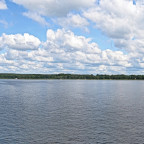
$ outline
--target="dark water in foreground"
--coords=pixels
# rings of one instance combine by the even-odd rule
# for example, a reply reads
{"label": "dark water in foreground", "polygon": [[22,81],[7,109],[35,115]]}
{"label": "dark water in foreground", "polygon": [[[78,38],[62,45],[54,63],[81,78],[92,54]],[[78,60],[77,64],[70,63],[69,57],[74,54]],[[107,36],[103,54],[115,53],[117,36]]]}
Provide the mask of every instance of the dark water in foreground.
{"label": "dark water in foreground", "polygon": [[144,143],[144,81],[98,81],[90,80],[92,81],[84,80],[13,80],[0,80],[0,144],[140,144]]}

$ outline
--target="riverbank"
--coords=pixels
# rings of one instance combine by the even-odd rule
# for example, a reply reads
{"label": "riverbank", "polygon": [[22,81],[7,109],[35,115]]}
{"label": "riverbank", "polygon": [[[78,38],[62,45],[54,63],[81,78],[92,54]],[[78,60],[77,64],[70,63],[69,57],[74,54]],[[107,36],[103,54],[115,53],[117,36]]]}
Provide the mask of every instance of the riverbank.
{"label": "riverbank", "polygon": [[144,75],[125,75],[123,74],[119,75],[115,75],[99,74],[96,75],[90,74],[91,75],[87,74],[23,74],[7,73],[1,73],[0,75],[0,79],[74,79],[79,80],[77,79],[82,80],[144,80]]}

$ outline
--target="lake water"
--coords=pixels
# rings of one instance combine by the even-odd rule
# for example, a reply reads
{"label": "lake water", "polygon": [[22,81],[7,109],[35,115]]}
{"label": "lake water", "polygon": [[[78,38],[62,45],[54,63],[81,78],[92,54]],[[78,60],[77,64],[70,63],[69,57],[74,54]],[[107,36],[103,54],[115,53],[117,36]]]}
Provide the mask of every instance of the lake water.
{"label": "lake water", "polygon": [[0,80],[0,144],[140,144],[144,143],[144,81],[130,81],[96,80]]}

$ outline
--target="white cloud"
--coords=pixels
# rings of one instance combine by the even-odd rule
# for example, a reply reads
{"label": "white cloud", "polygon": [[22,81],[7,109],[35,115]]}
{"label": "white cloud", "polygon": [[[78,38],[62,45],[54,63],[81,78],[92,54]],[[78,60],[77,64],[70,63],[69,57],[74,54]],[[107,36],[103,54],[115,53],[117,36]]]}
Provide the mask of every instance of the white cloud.
{"label": "white cloud", "polygon": [[7,4],[6,6],[5,0],[0,0],[0,10],[4,10],[7,9]]}
{"label": "white cloud", "polygon": [[11,48],[9,49],[25,50],[33,50],[38,49],[39,45],[41,44],[40,40],[32,35],[30,35],[27,33],[23,34],[25,35],[18,34],[14,35],[10,35],[2,34],[2,36],[0,38],[0,48],[2,49]]}
{"label": "white cloud", "polygon": [[72,31],[63,29],[59,29],[55,31],[50,28],[47,32],[47,39],[45,42],[41,42],[35,37],[28,34],[21,35],[19,34],[13,35],[9,35],[3,34],[0,38],[0,47],[4,49],[0,52],[0,72],[3,66],[3,70],[12,72],[35,73],[61,73],[59,72],[68,73],[94,73],[92,74],[103,73],[111,74],[118,73],[123,73],[130,74],[139,69],[139,74],[144,67],[144,59],[142,53],[138,53],[134,54],[134,53],[125,54],[121,51],[113,51],[108,49],[104,50],[101,50],[98,45],[89,38],[82,36],[75,35]]}
{"label": "white cloud", "polygon": [[122,51],[117,51],[107,50],[103,51],[99,48],[97,44],[93,42],[91,42],[91,39],[80,36],[74,35],[74,33],[70,31],[65,31],[64,29],[60,29],[56,31],[54,31],[50,29],[50,30],[47,31],[47,40],[44,44],[44,48],[46,52],[47,50],[48,52],[47,56],[49,53],[53,58],[54,62],[58,62],[63,63],[63,68],[66,69],[77,69],[82,71],[83,70],[88,70],[92,68],[97,68],[97,71],[100,65],[106,65],[106,67],[110,66],[117,67],[130,67],[131,65],[131,63],[129,61],[129,57],[121,52]]}
{"label": "white cloud", "polygon": [[27,12],[24,12],[23,15],[34,20],[35,21],[43,25],[49,26],[48,25],[48,24],[45,19],[45,18],[42,17],[42,16],[35,12],[29,12],[31,11]]}
{"label": "white cloud", "polygon": [[86,31],[88,31],[88,28],[86,27],[88,24],[87,20],[78,14],[74,15],[69,13],[74,12],[76,12],[81,11],[95,5],[96,1],[97,0],[74,0],[70,1],[66,0],[41,0],[43,1],[35,0],[23,0],[25,1],[19,0],[12,0],[12,2],[17,3],[15,4],[21,5],[27,9],[29,11],[24,12],[23,15],[43,25],[49,26],[48,25],[48,21],[47,23],[46,17],[51,19],[55,21],[55,23],[65,27],[66,28],[70,28],[71,26],[75,28],[75,27],[82,28]]}
{"label": "white cloud", "polygon": [[[48,24],[45,18],[48,17],[55,20],[57,24],[58,24],[65,28],[55,30],[49,29],[46,35],[47,39],[44,43],[34,36],[26,33],[25,35],[19,34],[12,35],[3,34],[0,38],[0,71],[2,68],[6,71],[26,72],[47,73],[63,72],[76,73],[125,73],[129,74],[134,72],[141,73],[144,66],[144,60],[143,56],[144,52],[144,6],[138,0],[135,6],[131,0],[100,0],[99,4],[96,4],[96,0],[75,0],[71,1],[65,0],[41,0],[43,1],[35,0],[11,0],[15,3],[21,5],[28,10],[22,14],[43,25],[48,25]],[[119,48],[119,50],[115,51],[108,49],[104,50],[100,49],[97,43],[93,42],[91,38],[87,38],[83,36],[76,35],[68,29],[75,28],[81,28],[86,30],[91,26],[95,24],[96,28],[101,30],[104,34],[114,42],[115,47]],[[7,7],[4,0],[0,0],[0,9],[6,9]],[[1,20],[0,23],[6,25],[7,23]]]}
{"label": "white cloud", "polygon": [[54,49],[59,48],[61,50],[65,49],[64,50],[69,52],[76,51],[82,51],[82,50],[88,53],[100,53],[100,49],[99,49],[97,44],[95,43],[91,43],[91,39],[90,38],[86,38],[83,36],[79,36],[75,35],[72,31],[68,30],[69,31],[65,31],[65,29],[58,29],[56,32],[51,29],[50,28],[47,32],[47,43],[46,41],[45,45],[49,46],[49,47]]}
{"label": "white cloud", "polygon": [[129,53],[137,52],[144,53],[144,14],[143,16],[144,10],[144,6],[140,4],[140,2],[139,0],[135,6],[132,1],[128,0],[110,0],[112,1],[106,0],[101,0],[99,5],[95,7],[91,8],[83,13],[84,16],[88,19],[96,24],[96,28],[99,28],[105,34],[114,41],[115,46],[118,48],[126,50]]}
{"label": "white cloud", "polygon": [[42,1],[38,0],[11,0],[15,3],[23,6],[27,9],[32,12],[35,12],[39,14],[40,15],[51,17],[55,16],[57,17],[62,16],[66,16],[70,11],[75,10],[79,10],[83,8],[87,8],[94,5],[96,1],[97,0],[69,0],[71,1],[65,0],[40,0]]}
{"label": "white cloud", "polygon": [[83,17],[78,14],[68,14],[67,17],[64,17],[56,19],[57,22],[58,20],[59,25],[61,25],[63,27],[68,29],[72,27],[75,28],[80,28],[85,30],[88,31],[87,25],[88,27],[89,23],[84,17]]}
{"label": "white cloud", "polygon": [[8,26],[8,22],[4,20],[0,20],[0,24],[4,25],[5,28],[9,27]]}

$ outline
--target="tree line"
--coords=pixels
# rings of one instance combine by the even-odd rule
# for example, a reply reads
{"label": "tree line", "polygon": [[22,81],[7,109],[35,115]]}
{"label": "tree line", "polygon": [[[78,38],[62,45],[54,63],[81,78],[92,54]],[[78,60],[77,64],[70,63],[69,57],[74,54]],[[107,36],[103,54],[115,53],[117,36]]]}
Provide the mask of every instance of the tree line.
{"label": "tree line", "polygon": [[60,74],[21,74],[5,73],[1,73],[0,75],[0,79],[84,79],[101,80],[144,80],[144,75],[125,75],[123,74],[119,75],[115,75],[99,74],[95,75],[91,74],[62,74],[64,73]]}

